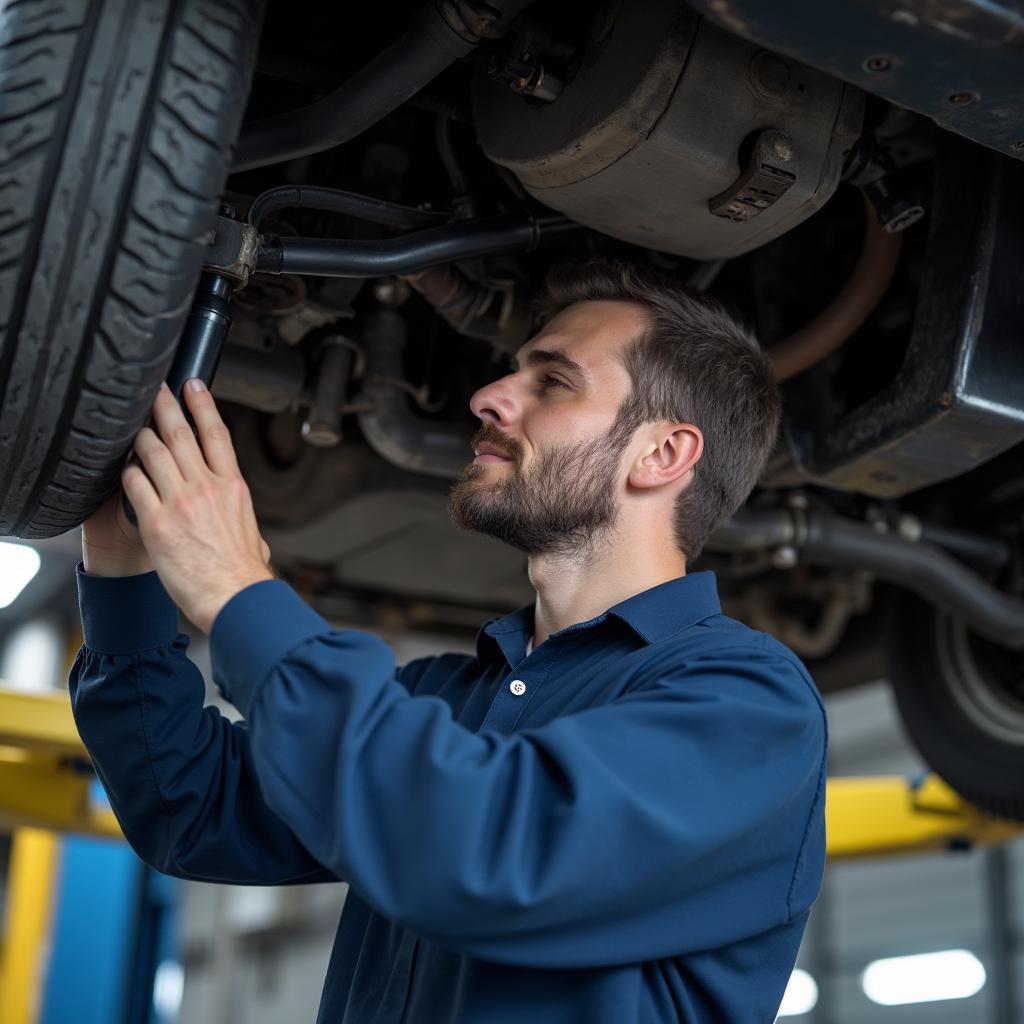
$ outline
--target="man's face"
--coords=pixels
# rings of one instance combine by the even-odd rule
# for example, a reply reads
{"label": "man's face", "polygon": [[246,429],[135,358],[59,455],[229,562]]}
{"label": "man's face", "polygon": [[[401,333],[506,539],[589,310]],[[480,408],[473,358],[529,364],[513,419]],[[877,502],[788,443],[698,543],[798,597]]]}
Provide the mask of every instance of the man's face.
{"label": "man's face", "polygon": [[623,451],[629,439],[608,438],[621,403],[630,391],[631,381],[618,353],[645,325],[643,310],[630,302],[592,301],[574,304],[557,315],[517,353],[516,370],[474,393],[469,406],[483,424],[471,443],[477,455],[451,493],[449,505],[454,521],[460,526],[494,536],[530,555],[545,553],[567,554],[585,549],[600,531],[610,528],[616,521],[625,473]]}

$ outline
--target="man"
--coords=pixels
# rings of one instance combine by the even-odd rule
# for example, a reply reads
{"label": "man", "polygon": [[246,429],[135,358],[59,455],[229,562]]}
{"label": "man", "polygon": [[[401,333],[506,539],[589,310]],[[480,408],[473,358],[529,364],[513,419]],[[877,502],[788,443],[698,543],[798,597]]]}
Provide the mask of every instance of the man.
{"label": "man", "polygon": [[[476,457],[450,498],[456,523],[497,536],[527,554],[536,603],[482,626],[473,656],[442,654],[397,667],[388,645],[362,631],[334,630],[273,573],[227,433],[208,391],[186,392],[201,448],[168,391],[155,400],[155,426],[141,430],[122,483],[137,512],[141,540],[127,534],[114,499],[85,524],[78,576],[84,636],[69,682],[76,720],[130,844],[149,865],[182,878],[265,885],[344,879],[350,883],[317,1021],[443,1024],[691,1022],[771,1022],[775,1017],[823,871],[825,719],[815,688],[799,660],[780,643],[721,614],[712,572],[686,573],[712,528],[747,498],[779,428],[779,400],[768,362],[751,335],[714,302],[641,268],[595,262],[549,277],[547,324],[519,351],[516,369],[473,395]],[[203,702],[204,686],[177,628],[175,604],[210,638],[213,678],[246,719],[234,725]]]}

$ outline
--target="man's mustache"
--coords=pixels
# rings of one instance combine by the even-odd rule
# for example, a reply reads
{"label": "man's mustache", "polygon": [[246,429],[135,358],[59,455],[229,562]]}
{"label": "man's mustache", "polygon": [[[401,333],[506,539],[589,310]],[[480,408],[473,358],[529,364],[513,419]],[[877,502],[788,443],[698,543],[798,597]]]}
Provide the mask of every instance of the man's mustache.
{"label": "man's mustache", "polygon": [[471,447],[475,449],[483,444],[492,445],[508,455],[517,466],[521,462],[522,451],[521,447],[514,439],[507,437],[492,424],[486,423],[475,433],[471,441]]}

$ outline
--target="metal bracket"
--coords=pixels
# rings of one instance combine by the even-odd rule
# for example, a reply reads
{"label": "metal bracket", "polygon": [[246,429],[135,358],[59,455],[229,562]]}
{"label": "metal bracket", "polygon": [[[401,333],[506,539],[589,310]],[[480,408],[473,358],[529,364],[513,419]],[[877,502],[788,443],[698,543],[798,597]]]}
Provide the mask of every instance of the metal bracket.
{"label": "metal bracket", "polygon": [[739,177],[729,188],[709,200],[709,210],[713,215],[739,222],[750,220],[775,203],[795,183],[799,166],[793,143],[785,133],[776,129],[765,129],[757,135],[746,167]]}
{"label": "metal bracket", "polygon": [[215,226],[211,231],[204,260],[204,267],[222,273],[237,282],[237,287],[244,287],[256,268],[256,258],[259,233],[253,225],[224,216],[218,216]]}

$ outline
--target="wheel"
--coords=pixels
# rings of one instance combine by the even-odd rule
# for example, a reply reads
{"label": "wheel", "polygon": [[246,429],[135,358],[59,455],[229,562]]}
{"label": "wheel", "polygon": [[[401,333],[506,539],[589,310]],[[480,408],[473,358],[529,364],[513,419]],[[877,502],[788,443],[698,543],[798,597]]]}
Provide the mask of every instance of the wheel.
{"label": "wheel", "polygon": [[1011,651],[971,632],[961,623],[909,594],[901,594],[896,600],[888,642],[890,678],[899,712],[909,736],[932,768],[965,799],[992,814],[1024,821],[1024,652]]}
{"label": "wheel", "polygon": [[199,276],[207,235],[213,225],[250,85],[258,35],[259,4],[237,0],[10,0],[0,10],[0,534],[31,538],[55,536],[81,523],[118,485],[121,466],[167,371]]}

